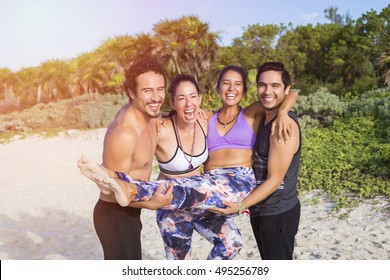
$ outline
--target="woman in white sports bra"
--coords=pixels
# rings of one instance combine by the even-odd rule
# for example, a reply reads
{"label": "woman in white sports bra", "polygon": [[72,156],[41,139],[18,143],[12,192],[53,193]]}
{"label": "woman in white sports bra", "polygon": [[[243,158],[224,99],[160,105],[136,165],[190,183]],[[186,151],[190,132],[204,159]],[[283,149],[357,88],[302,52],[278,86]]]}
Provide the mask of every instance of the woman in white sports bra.
{"label": "woman in white sports bra", "polygon": [[[160,170],[159,179],[187,177],[201,174],[201,167],[208,157],[208,152],[206,139],[207,131],[207,119],[201,118],[197,119],[198,112],[201,101],[198,84],[192,76],[186,75],[177,75],[171,82],[168,92],[170,95],[170,99],[169,103],[172,110],[171,114],[165,119],[164,126],[160,127],[160,132],[157,141],[156,156]],[[157,213],[156,218],[164,244],[167,259],[191,259],[191,247],[193,230],[195,230],[208,240],[221,239],[225,238],[219,236],[210,229],[207,228],[210,223],[207,218],[200,215],[194,215],[190,212],[178,209],[176,210],[169,210],[157,209]]]}
{"label": "woman in white sports bra", "polygon": [[201,98],[198,85],[196,81],[192,76],[183,74],[177,76],[172,79],[168,92],[170,95],[169,103],[172,111],[165,119],[164,126],[161,126],[157,141],[157,146],[155,154],[160,170],[159,179],[186,177],[194,175],[199,175],[201,166],[208,159],[208,151],[206,142],[207,128],[207,119],[197,118],[198,113],[201,102]]}

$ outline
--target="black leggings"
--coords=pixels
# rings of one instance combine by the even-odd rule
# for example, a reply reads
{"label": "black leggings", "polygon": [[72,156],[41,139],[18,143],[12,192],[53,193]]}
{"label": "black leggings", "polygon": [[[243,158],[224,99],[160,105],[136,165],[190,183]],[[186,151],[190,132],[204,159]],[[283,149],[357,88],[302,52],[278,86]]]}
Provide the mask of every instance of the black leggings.
{"label": "black leggings", "polygon": [[295,238],[298,228],[300,217],[300,212],[301,208],[299,200],[298,202],[292,209],[277,215],[252,217],[250,219],[253,231],[262,260],[293,260],[293,255]]}
{"label": "black leggings", "polygon": [[112,203],[99,200],[95,206],[93,216],[95,229],[103,248],[105,260],[142,260],[141,241],[141,234],[142,224],[140,218],[141,209],[139,209],[128,207],[122,207],[116,203]]}

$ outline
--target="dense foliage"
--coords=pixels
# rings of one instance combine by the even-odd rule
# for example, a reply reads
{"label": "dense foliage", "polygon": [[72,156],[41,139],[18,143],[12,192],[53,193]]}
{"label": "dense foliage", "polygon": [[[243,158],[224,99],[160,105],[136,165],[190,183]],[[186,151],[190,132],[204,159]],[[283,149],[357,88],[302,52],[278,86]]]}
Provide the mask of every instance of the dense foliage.
{"label": "dense foliage", "polygon": [[[336,203],[336,209],[340,207],[351,206],[357,202],[356,197],[365,198],[380,195],[390,196],[390,89],[378,90],[365,93],[360,100],[349,101],[344,103],[345,110],[342,117],[337,118],[327,127],[322,129],[305,127],[305,134],[303,145],[302,161],[299,179],[300,190],[324,189],[330,194]],[[313,109],[317,106],[314,102]]]}

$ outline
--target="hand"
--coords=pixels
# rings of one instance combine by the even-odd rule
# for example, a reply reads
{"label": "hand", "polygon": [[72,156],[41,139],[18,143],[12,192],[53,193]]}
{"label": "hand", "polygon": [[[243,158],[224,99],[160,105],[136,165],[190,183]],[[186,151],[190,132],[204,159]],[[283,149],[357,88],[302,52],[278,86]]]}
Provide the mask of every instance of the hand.
{"label": "hand", "polygon": [[206,119],[206,120],[208,119],[208,115],[206,111],[207,110],[205,110],[201,108],[199,108],[198,111],[198,115],[200,119]]}
{"label": "hand", "polygon": [[160,124],[161,126],[166,127],[166,118],[165,117],[161,117],[159,118]]}
{"label": "hand", "polygon": [[163,117],[161,113],[156,119],[155,117],[155,121],[157,136],[161,135],[160,134],[161,128],[161,126],[166,127],[166,121],[164,117]]}
{"label": "hand", "polygon": [[279,143],[283,140],[286,143],[293,138],[294,133],[292,129],[291,124],[292,119],[289,117],[287,113],[283,111],[279,111],[278,114],[277,118],[275,120],[272,124],[271,133],[271,135],[274,135],[275,131],[276,128],[277,130],[277,139]]}
{"label": "hand", "polygon": [[237,204],[233,202],[223,201],[223,204],[227,207],[225,208],[215,208],[217,207],[210,208],[207,210],[213,213],[227,215],[231,214],[235,214],[239,212],[238,206]]}
{"label": "hand", "polygon": [[164,207],[165,206],[170,205],[173,198],[173,191],[174,187],[172,181],[168,186],[168,182],[165,181],[159,185],[149,201],[149,209],[153,210]]}

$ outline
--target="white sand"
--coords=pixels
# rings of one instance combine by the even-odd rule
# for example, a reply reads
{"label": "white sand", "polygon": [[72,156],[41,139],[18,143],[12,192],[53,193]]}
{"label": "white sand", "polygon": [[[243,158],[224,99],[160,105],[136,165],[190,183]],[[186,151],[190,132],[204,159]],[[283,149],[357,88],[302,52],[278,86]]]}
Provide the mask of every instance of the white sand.
{"label": "white sand", "polygon": [[[66,135],[45,139],[38,137],[16,140],[9,143],[0,145],[0,259],[42,259],[103,259],[102,250],[93,227],[92,212],[98,197],[98,190],[92,182],[80,175],[76,162],[81,154],[85,154],[97,161],[101,161],[102,144],[105,128],[86,132],[71,131]],[[295,259],[346,259],[365,260],[390,259],[389,208],[389,199],[380,198],[366,202],[351,212],[348,218],[342,219],[343,212],[336,215],[332,214],[332,204],[316,191],[302,196],[302,207],[301,222],[295,252]],[[143,249],[144,259],[164,259],[163,245],[156,225],[153,211],[143,210],[142,218],[143,224]],[[236,219],[246,244],[236,259],[259,259],[259,254],[252,235],[248,217],[244,217],[240,220]],[[205,259],[212,246],[195,232],[193,244],[193,259]],[[320,196],[320,204],[310,206],[310,199],[314,196]]]}

